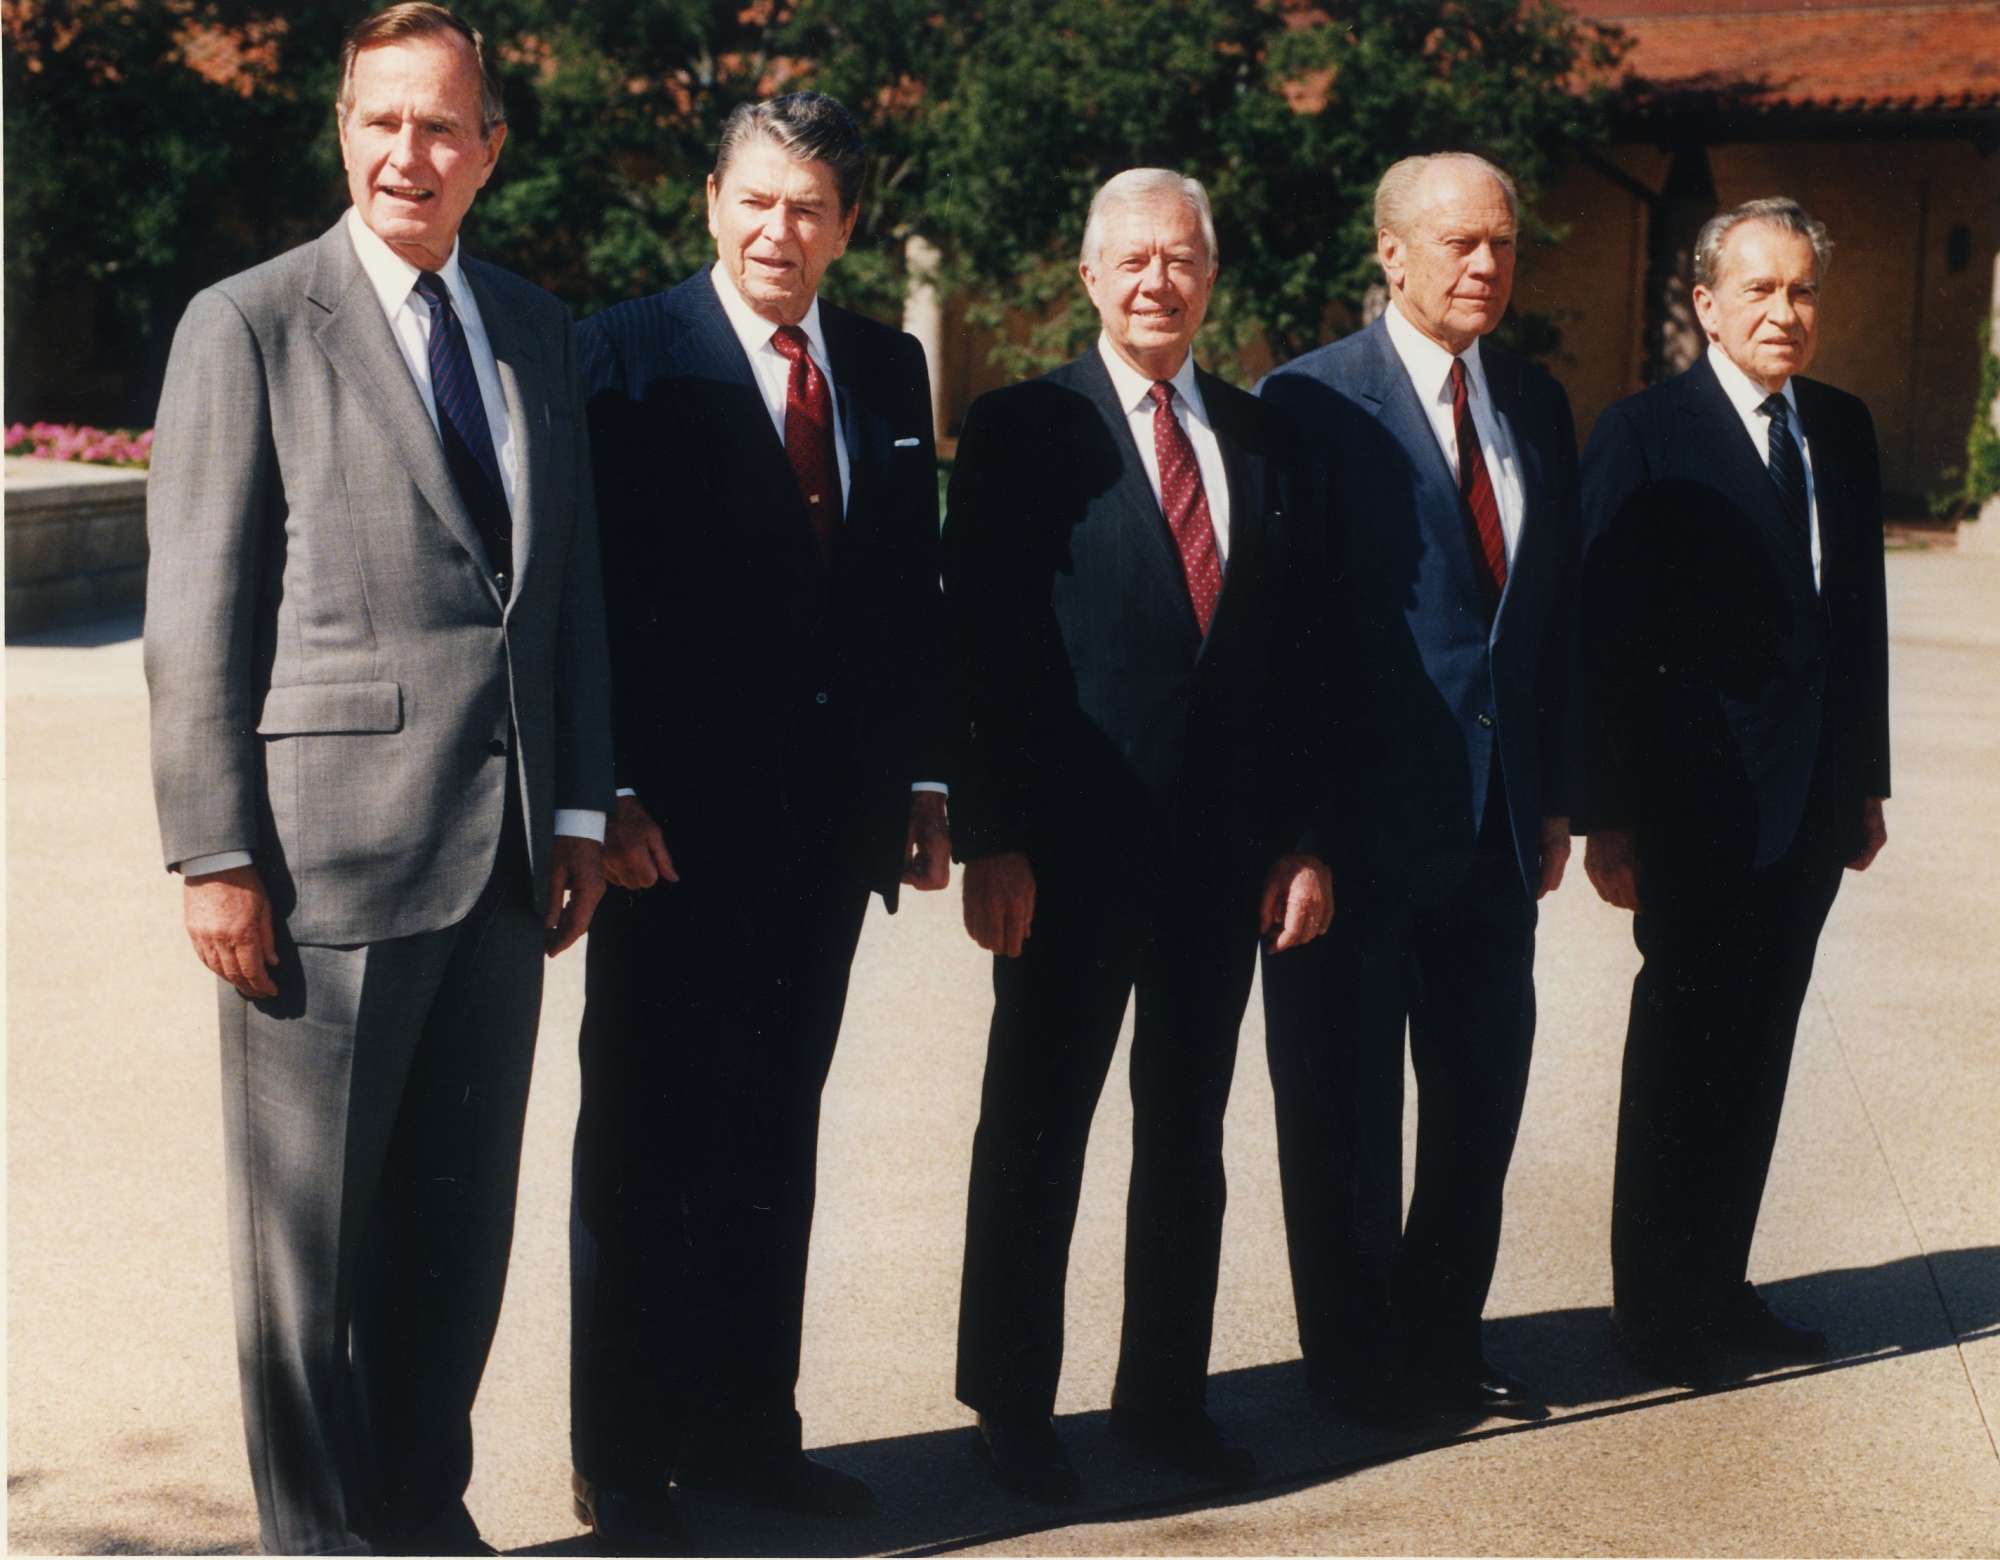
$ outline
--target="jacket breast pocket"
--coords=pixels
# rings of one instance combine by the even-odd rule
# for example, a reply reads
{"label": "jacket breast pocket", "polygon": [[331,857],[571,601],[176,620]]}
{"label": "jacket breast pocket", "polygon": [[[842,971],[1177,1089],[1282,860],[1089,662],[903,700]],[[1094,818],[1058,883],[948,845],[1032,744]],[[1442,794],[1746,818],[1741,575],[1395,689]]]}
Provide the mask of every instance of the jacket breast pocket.
{"label": "jacket breast pocket", "polygon": [[389,681],[275,686],[268,690],[257,728],[258,735],[273,736],[375,733],[394,733],[402,728],[402,701],[400,684]]}

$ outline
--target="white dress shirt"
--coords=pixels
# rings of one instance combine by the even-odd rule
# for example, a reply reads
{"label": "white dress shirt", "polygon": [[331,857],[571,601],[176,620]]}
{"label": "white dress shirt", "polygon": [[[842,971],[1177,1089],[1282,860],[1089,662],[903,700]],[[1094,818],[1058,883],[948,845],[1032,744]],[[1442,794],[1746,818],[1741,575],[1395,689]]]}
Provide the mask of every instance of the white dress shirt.
{"label": "white dress shirt", "polygon": [[[438,416],[429,371],[428,344],[432,324],[430,306],[415,289],[419,269],[395,253],[350,207],[345,220],[355,253],[378,298],[396,342],[435,429]],[[489,427],[508,509],[519,535],[522,448],[513,431],[494,355],[477,303],[463,275],[457,242],[439,273],[463,328]],[[605,831],[605,814],[595,809],[556,809],[553,832],[601,841]],[[253,863],[252,852],[239,850],[192,858],[177,865],[187,878]]]}
{"label": "white dress shirt", "polygon": [[[1194,361],[1191,352],[1171,381],[1173,415],[1185,431],[1194,450],[1214,530],[1219,563],[1226,565],[1230,539],[1230,500],[1224,460],[1196,381]],[[1163,513],[1162,486],[1154,429],[1155,404],[1150,394],[1153,381],[1126,362],[1102,333],[1097,348],[1110,376],[1116,397],[1124,409],[1149,482]]]}
{"label": "white dress shirt", "polygon": [[[1711,342],[1707,350],[1707,359],[1763,463],[1769,468],[1770,421],[1761,408],[1770,393],[1755,383],[1731,360],[1718,344]],[[1811,451],[1798,411],[1794,386],[1789,378],[1780,392],[1790,412],[1790,427],[1802,454],[1808,503],[1810,559],[1816,592],[1820,586],[1822,552]]]}
{"label": "white dress shirt", "polygon": [[[1507,428],[1494,409],[1481,362],[1479,340],[1475,340],[1459,357],[1465,363],[1468,404],[1497,501],[1508,562],[1513,564],[1525,516],[1525,490],[1517,453]],[[1458,446],[1450,382],[1453,355],[1410,323],[1393,302],[1385,312],[1388,337],[1404,366],[1455,481],[1458,477]]]}
{"label": "white dress shirt", "polygon": [[[791,363],[772,343],[778,326],[757,313],[743,297],[719,260],[711,269],[715,291],[751,365],[754,377],[782,445],[784,436]],[[829,356],[821,324],[819,299],[815,296],[798,328],[805,334],[811,359],[825,378],[833,424],[832,429],[844,514],[851,484],[849,455],[844,438]]]}

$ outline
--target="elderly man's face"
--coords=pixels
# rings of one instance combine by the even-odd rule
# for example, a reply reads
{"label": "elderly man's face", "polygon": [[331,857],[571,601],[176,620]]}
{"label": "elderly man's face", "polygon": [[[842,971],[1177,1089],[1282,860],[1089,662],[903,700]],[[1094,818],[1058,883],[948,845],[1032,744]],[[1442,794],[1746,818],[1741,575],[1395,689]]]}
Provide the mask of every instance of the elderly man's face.
{"label": "elderly man's face", "polygon": [[505,126],[482,131],[480,72],[470,43],[454,32],[374,44],[360,51],[353,62],[350,105],[339,121],[341,149],[353,202],[364,222],[404,258],[423,269],[438,269],[448,259],[464,215],[492,173],[505,137]]}
{"label": "elderly man's face", "polygon": [[858,211],[842,211],[834,170],[822,160],[797,160],[767,138],[758,135],[731,157],[720,183],[712,174],[707,185],[708,219],[722,265],[744,299],[760,315],[778,325],[796,325],[808,312],[825,268],[845,251]]}
{"label": "elderly man's face", "polygon": [[1753,220],[1737,224],[1722,240],[1713,285],[1696,284],[1691,294],[1704,331],[1745,374],[1769,392],[1776,394],[1790,377],[1806,370],[1816,345],[1819,267],[1808,238],[1765,222]]}
{"label": "elderly man's face", "polygon": [[1409,321],[1456,356],[1500,324],[1510,300],[1516,257],[1516,226],[1504,191],[1490,174],[1475,166],[1445,162],[1427,168],[1413,194],[1404,234],[1385,228],[1378,233],[1378,253],[1394,298]]}
{"label": "elderly man's face", "polygon": [[1113,348],[1139,371],[1156,380],[1170,379],[1180,368],[1205,317],[1216,274],[1197,213],[1184,201],[1170,196],[1114,207],[1105,221],[1097,251],[1080,264],[1080,273]]}

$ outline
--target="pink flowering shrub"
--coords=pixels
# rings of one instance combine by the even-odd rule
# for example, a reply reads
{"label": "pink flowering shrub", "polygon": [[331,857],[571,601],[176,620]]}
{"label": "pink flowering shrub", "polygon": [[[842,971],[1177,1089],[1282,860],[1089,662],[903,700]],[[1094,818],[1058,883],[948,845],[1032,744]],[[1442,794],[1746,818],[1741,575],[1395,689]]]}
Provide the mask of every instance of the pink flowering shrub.
{"label": "pink flowering shrub", "polygon": [[150,428],[135,435],[126,430],[103,430],[92,427],[38,422],[32,425],[16,423],[6,428],[4,449],[7,455],[118,466],[144,467],[149,464],[154,434]]}

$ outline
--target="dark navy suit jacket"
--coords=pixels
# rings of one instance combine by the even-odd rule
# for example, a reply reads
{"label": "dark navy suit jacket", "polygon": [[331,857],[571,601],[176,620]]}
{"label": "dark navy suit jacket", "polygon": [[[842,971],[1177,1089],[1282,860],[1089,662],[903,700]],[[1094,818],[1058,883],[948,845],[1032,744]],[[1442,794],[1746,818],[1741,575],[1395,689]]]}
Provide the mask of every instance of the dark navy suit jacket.
{"label": "dark navy suit jacket", "polygon": [[678,865],[736,867],[744,839],[762,838],[801,788],[839,797],[858,866],[894,908],[913,781],[944,777],[943,681],[935,450],[925,355],[916,339],[821,300],[821,316],[850,471],[850,489],[831,569],[821,564],[805,504],[744,352],[705,269],[670,292],[614,306],[578,327],[604,563],[612,660],[612,704],[617,773],[661,823]]}
{"label": "dark navy suit jacket", "polygon": [[1792,381],[1811,459],[1822,552],[1821,588],[1816,592],[1808,553],[1791,531],[1765,463],[1705,357],[1687,372],[1608,408],[1593,430],[1583,467],[1587,540],[1584,592],[1585,641],[1588,651],[1585,826],[1671,832],[1678,842],[1735,865],[1767,866],[1787,853],[1817,780],[1842,823],[1833,846],[1846,860],[1860,850],[1864,798],[1889,795],[1887,644],[1879,464],[1872,420],[1861,400],[1803,377]]}
{"label": "dark navy suit jacket", "polygon": [[1312,517],[1304,500],[1297,430],[1283,414],[1204,372],[1196,377],[1227,471],[1231,517],[1223,590],[1206,637],[1195,619],[1180,557],[1097,349],[1045,377],[982,395],[967,414],[951,483],[943,550],[954,694],[963,741],[952,779],[954,848],[962,860],[1022,850],[1041,873],[1057,858],[1071,862],[1188,860],[1233,874],[1262,870],[1280,850],[1311,847],[1314,696]]}
{"label": "dark navy suit jacket", "polygon": [[1524,521],[1502,600],[1489,632],[1468,522],[1452,473],[1381,319],[1369,328],[1289,362],[1262,381],[1258,394],[1293,414],[1324,474],[1332,576],[1327,588],[1342,672],[1333,682],[1332,829],[1337,900],[1418,907],[1439,904],[1455,890],[1473,858],[1497,749],[1522,882],[1531,896],[1540,884],[1540,818],[1569,815],[1574,787],[1575,603],[1579,527],[1576,441],[1567,395],[1546,371],[1483,342],[1480,355],[1492,402],[1518,453],[1526,498]]}

